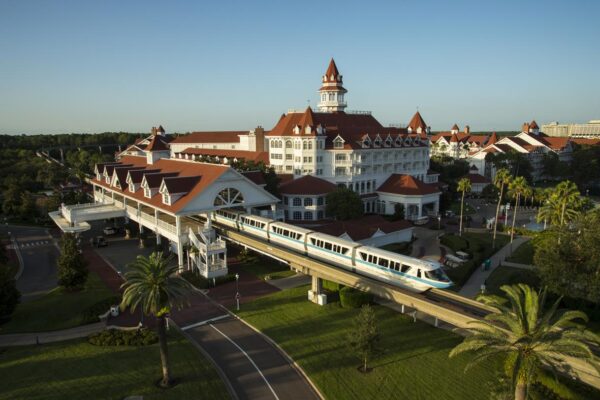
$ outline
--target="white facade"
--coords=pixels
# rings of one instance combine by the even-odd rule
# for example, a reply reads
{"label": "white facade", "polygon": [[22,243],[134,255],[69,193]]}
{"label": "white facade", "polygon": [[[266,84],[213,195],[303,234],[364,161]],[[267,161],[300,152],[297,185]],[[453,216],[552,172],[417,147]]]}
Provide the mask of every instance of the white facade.
{"label": "white facade", "polygon": [[587,123],[581,124],[560,124],[557,122],[552,122],[542,126],[542,131],[550,136],[562,137],[585,138],[595,139],[596,138],[600,138],[600,120],[592,120]]}

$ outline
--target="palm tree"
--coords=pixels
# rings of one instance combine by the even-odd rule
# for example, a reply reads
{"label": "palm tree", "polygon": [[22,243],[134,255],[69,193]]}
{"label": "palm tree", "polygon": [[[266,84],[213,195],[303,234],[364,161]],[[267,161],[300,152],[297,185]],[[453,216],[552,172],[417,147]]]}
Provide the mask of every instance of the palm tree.
{"label": "palm tree", "polygon": [[168,358],[166,331],[166,319],[171,307],[176,306],[181,307],[185,299],[191,290],[191,285],[185,280],[176,274],[179,266],[170,262],[171,258],[164,258],[162,252],[154,252],[147,258],[139,255],[124,276],[126,280],[121,287],[124,289],[123,298],[121,304],[122,309],[129,308],[132,314],[139,306],[145,315],[152,315],[156,317],[158,322],[157,329],[162,367],[162,376],[161,386],[168,387],[171,383]]}
{"label": "palm tree", "polygon": [[511,182],[511,176],[509,171],[505,168],[500,168],[496,173],[494,180],[494,184],[499,190],[499,196],[496,211],[494,223],[493,242],[493,248],[495,248],[496,237],[497,233],[497,226],[498,216],[504,192],[505,187]]}
{"label": "palm tree", "polygon": [[559,226],[562,227],[564,223],[572,220],[577,214],[577,210],[581,202],[581,196],[577,187],[572,181],[567,180],[558,184],[555,189],[554,192],[557,198],[558,204],[560,206],[560,210]]}
{"label": "palm tree", "polygon": [[514,236],[516,217],[521,197],[527,197],[531,191],[531,189],[528,185],[524,177],[519,176],[510,182],[509,186],[509,190],[511,195],[515,200],[515,208],[513,213],[513,217],[511,233],[511,243],[513,242]]}
{"label": "palm tree", "polygon": [[454,357],[462,353],[474,353],[474,357],[466,367],[465,371],[484,361],[500,356],[504,356],[504,369],[512,382],[516,400],[525,400],[530,383],[537,382],[541,383],[545,374],[543,368],[548,367],[554,372],[563,364],[565,356],[581,359],[598,369],[597,362],[589,346],[600,343],[599,337],[583,328],[576,320],[588,321],[586,314],[580,311],[557,310],[562,298],[558,299],[548,310],[544,310],[545,291],[540,295],[532,288],[524,284],[510,286],[506,285],[500,288],[509,299],[508,305],[503,297],[482,295],[479,300],[499,310],[488,315],[482,320],[469,322],[473,326],[467,329],[470,335],[450,352],[449,356]]}
{"label": "palm tree", "polygon": [[462,193],[461,200],[460,218],[459,229],[459,236],[462,236],[463,212],[464,206],[464,201],[465,193],[471,191],[471,183],[469,179],[467,178],[463,178],[458,182],[457,191]]}

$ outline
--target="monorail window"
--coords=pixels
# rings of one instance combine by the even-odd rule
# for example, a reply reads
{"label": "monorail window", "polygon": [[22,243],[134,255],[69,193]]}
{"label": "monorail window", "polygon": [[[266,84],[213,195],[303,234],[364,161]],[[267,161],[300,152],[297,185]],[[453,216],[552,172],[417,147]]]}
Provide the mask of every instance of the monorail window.
{"label": "monorail window", "polygon": [[417,271],[417,277],[420,278],[422,277],[421,272],[421,271],[419,268]]}
{"label": "monorail window", "polygon": [[401,272],[404,273],[408,273],[411,269],[411,267],[407,265],[404,265],[404,263],[401,267]]}
{"label": "monorail window", "polygon": [[330,250],[331,252],[332,248],[332,244],[328,242],[324,242],[324,247],[326,250]]}
{"label": "monorail window", "polygon": [[388,268],[388,261],[387,259],[379,258],[379,262],[378,264],[383,267],[386,268]]}

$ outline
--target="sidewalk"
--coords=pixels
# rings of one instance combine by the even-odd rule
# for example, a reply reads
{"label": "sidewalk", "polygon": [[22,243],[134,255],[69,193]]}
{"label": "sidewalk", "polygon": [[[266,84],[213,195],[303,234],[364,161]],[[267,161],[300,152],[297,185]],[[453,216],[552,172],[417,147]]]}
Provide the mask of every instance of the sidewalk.
{"label": "sidewalk", "polygon": [[[474,298],[481,290],[481,286],[493,272],[511,253],[511,244],[509,243],[501,249],[490,258],[491,262],[491,268],[487,271],[483,271],[483,269],[479,267],[473,273],[469,279],[461,289],[459,293],[463,296]],[[527,237],[517,237],[512,244],[512,249],[513,251],[531,238]]]}
{"label": "sidewalk", "polygon": [[105,329],[106,323],[104,321],[93,324],[85,325],[63,330],[46,332],[9,334],[0,335],[0,347],[20,346],[51,343],[85,337],[93,333],[99,332]]}

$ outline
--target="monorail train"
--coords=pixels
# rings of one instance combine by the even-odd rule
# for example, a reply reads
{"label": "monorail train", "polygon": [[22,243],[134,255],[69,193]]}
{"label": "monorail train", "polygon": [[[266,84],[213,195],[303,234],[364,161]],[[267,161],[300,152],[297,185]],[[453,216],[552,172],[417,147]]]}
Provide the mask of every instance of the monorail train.
{"label": "monorail train", "polygon": [[250,235],[258,237],[316,259],[322,260],[359,274],[417,292],[422,292],[432,288],[448,288],[453,284],[443,271],[440,264],[432,261],[418,259],[349,241],[333,236],[313,231],[292,225],[262,217],[231,210],[219,210],[213,213],[213,221],[236,229]]}

